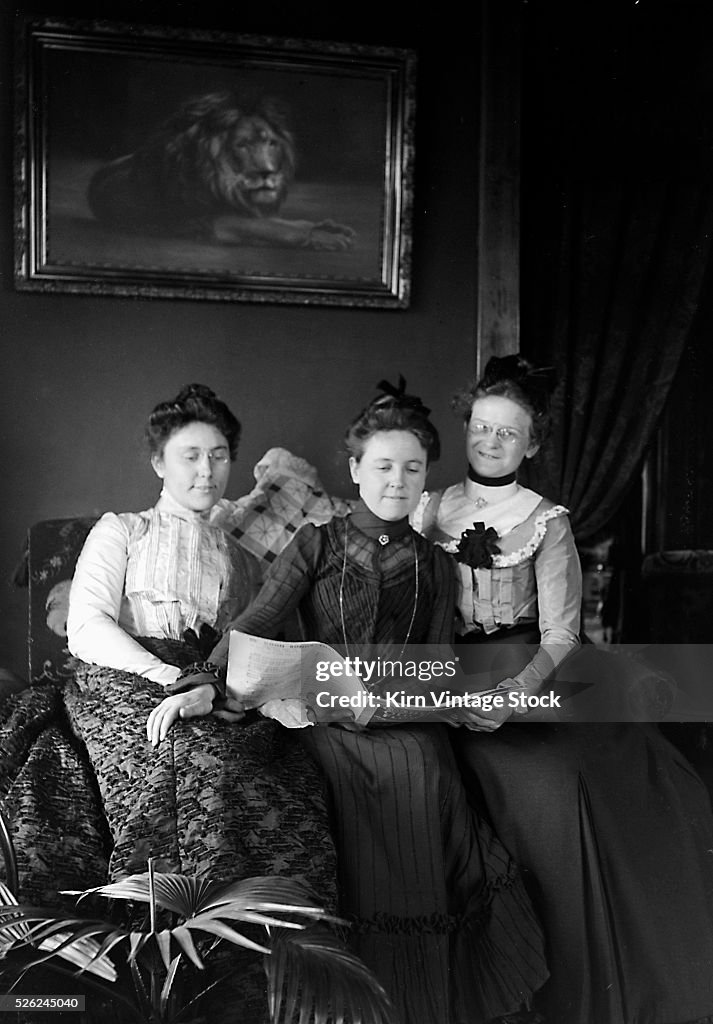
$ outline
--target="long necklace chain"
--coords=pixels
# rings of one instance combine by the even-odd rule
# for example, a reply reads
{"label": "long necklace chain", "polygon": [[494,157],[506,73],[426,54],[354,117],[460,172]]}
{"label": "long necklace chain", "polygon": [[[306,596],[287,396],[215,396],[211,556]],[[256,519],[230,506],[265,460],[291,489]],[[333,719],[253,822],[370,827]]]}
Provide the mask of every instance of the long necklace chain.
{"label": "long necklace chain", "polygon": [[[344,553],[340,584],[339,599],[340,616],[346,656],[349,657],[349,648],[346,631],[344,611],[344,589],[347,565],[348,547],[348,521],[345,519],[344,544]],[[412,532],[412,541],[414,553],[414,573],[415,579],[414,602],[407,633],[399,654],[399,659],[402,657],[409,641],[415,620],[419,596],[419,561],[415,537]]]}

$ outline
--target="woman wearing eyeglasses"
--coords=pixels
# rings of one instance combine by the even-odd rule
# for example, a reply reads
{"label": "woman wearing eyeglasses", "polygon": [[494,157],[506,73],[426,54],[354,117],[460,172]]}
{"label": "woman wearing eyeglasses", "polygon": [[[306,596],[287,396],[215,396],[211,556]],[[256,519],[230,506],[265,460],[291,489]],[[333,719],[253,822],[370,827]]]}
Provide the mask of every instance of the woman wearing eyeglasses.
{"label": "woman wearing eyeglasses", "polygon": [[[518,672],[515,681],[525,693],[537,693],[548,673],[580,644],[581,569],[566,509],[517,483],[517,472],[523,461],[536,455],[549,427],[545,377],[534,377],[525,390],[517,381],[518,356],[491,360],[480,383],[456,397],[456,407],[463,415],[468,466],[466,479],[433,496],[425,509],[422,527],[427,536],[453,553],[460,565],[460,593],[457,631],[459,643],[508,643],[535,644],[541,647],[532,660]],[[496,728],[509,713],[483,717],[481,728]]]}
{"label": "woman wearing eyeglasses", "polygon": [[[162,870],[206,876],[217,882],[276,872],[307,882],[327,905],[336,903],[336,867],[319,770],[290,733],[265,719],[234,726],[220,719],[233,717],[210,683],[185,690],[177,680],[183,668],[200,660],[216,641],[220,630],[249,604],[261,584],[258,562],[231,537],[237,504],[224,498],[240,435],[240,423],[210,389],[194,383],[154,409],[145,430],[152,466],[163,487],[157,503],[147,511],[104,515],[92,529],[80,555],[71,587],[67,628],[69,650],[74,656],[74,679],[67,684],[65,698],[72,724],[85,742],[97,778],[112,835],[111,878],[145,870],[148,856],[159,859]],[[146,720],[168,698],[184,725],[153,749],[146,741]]]}
{"label": "woman wearing eyeglasses", "polygon": [[[532,720],[507,703],[503,709],[484,712],[451,735],[472,802],[486,817],[520,866],[544,926],[550,978],[535,999],[548,1024],[679,1024],[713,1018],[713,824],[707,791],[686,760],[651,725]],[[580,645],[581,572],[567,510],[519,484],[516,475],[524,460],[533,457],[544,439],[549,421],[550,377],[517,356],[490,359],[480,382],[458,395],[455,406],[464,414],[467,479],[430,498],[418,527],[457,558],[460,584],[457,627],[462,661],[472,671],[489,671],[493,683],[502,682],[517,699],[541,695],[558,664],[567,680],[566,657]]]}

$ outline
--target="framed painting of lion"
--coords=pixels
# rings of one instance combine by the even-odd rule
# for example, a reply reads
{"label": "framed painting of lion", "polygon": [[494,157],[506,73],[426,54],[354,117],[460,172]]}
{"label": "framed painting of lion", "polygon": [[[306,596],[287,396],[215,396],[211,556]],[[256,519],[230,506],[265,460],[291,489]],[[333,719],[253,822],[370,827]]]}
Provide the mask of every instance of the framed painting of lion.
{"label": "framed painting of lion", "polygon": [[409,304],[413,179],[416,57],[413,50],[134,25],[24,16],[17,21],[15,284],[21,290],[239,301],[404,308]]}

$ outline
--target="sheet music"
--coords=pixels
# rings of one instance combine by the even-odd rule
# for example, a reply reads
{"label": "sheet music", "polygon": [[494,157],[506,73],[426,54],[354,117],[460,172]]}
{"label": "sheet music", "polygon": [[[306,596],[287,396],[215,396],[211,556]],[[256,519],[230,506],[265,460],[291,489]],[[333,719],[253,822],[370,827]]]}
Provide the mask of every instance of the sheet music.
{"label": "sheet music", "polygon": [[468,720],[468,710],[478,711],[478,700],[496,695],[502,698],[506,691],[496,687],[467,694],[462,691],[430,691],[416,695],[397,678],[386,676],[371,681],[373,686],[378,683],[378,692],[366,687],[353,665],[356,659],[347,659],[329,645],[315,641],[305,642],[271,640],[231,630],[227,677],[227,693],[248,708],[258,708],[263,715],[276,719],[289,728],[302,728],[321,723],[352,724],[361,727],[370,722],[374,725],[388,725],[442,722],[459,726]]}
{"label": "sheet music", "polygon": [[[242,702],[246,708],[258,708],[269,717],[275,717],[288,727],[308,726],[318,721],[351,721],[364,725],[372,716],[375,710],[369,706],[368,692],[358,674],[348,671],[347,660],[329,645],[314,641],[301,642],[271,640],[232,630],[230,636],[226,686],[228,695]],[[354,702],[347,707],[320,708],[316,700],[319,687],[317,671],[318,664],[323,662],[345,666],[343,675],[330,675],[328,689],[333,698],[344,697]]]}

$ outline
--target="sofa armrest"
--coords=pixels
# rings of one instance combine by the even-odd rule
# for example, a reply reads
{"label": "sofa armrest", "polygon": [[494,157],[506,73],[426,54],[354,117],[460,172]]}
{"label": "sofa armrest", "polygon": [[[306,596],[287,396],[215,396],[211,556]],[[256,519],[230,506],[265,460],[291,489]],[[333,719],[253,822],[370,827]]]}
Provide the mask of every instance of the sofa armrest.
{"label": "sofa armrest", "polygon": [[68,654],[66,646],[66,623],[69,589],[77,559],[89,531],[96,520],[92,517],[48,520],[35,523],[28,532],[28,670],[30,682],[62,678],[62,664]]}

